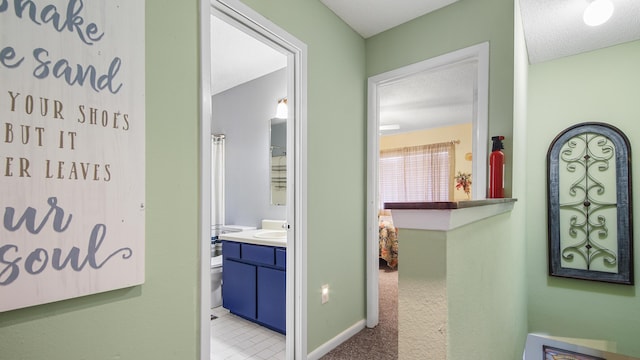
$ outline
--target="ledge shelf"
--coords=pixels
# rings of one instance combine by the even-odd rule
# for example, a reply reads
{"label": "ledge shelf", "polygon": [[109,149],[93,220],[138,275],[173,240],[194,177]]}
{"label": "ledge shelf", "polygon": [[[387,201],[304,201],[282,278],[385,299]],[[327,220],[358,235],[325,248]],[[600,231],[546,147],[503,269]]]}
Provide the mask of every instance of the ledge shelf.
{"label": "ledge shelf", "polygon": [[[510,219],[488,221],[484,224],[478,222],[513,210],[516,199],[505,198],[453,202],[385,203],[385,209],[391,210],[394,225],[400,229],[410,229],[415,231],[400,231],[399,252],[402,256],[398,272],[398,349],[400,358],[423,358],[425,354],[430,354],[430,359],[461,358],[460,354],[467,352],[489,338],[475,331],[487,327],[486,318],[501,317],[501,311],[494,307],[496,300],[493,296],[477,298],[469,297],[468,294],[484,294],[485,289],[492,286],[494,279],[505,279],[503,267],[495,265],[494,256],[478,256],[479,252],[489,248],[501,254],[503,245],[512,240],[491,236],[493,231],[501,231],[510,226]],[[479,308],[490,309],[491,315],[473,310]],[[498,300],[502,305],[510,303],[505,295]],[[454,344],[464,346],[466,350],[454,349]],[[464,227],[462,231],[449,231]]]}
{"label": "ledge shelf", "polygon": [[511,211],[517,199],[511,198],[501,198],[499,199],[492,199],[446,202],[401,202],[385,203],[385,209],[391,210],[395,226],[401,228],[427,230],[446,231],[452,230],[472,223],[507,212]]}

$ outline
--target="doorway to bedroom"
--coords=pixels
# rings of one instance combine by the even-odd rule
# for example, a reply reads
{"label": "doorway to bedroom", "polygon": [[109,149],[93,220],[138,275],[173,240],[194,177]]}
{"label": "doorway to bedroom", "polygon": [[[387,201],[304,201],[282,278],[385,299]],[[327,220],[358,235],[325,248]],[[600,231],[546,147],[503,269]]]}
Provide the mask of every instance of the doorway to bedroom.
{"label": "doorway to bedroom", "polygon": [[388,295],[383,293],[383,271],[396,270],[399,279],[397,285],[402,292],[402,231],[395,223],[391,212],[385,209],[384,203],[458,201],[484,197],[486,171],[483,163],[473,159],[486,159],[485,140],[487,136],[488,78],[488,43],[483,43],[369,78],[368,161],[368,200],[367,313],[367,327],[373,327],[386,320],[382,305]]}

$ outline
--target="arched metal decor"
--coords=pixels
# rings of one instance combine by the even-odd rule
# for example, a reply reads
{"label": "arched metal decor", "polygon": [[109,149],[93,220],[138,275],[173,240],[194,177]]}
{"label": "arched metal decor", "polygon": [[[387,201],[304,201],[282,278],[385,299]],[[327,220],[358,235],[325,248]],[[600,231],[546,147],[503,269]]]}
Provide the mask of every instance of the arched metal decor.
{"label": "arched metal decor", "polygon": [[631,151],[628,139],[619,129],[605,123],[583,123],[568,128],[557,136],[550,146],[547,157],[548,171],[548,227],[549,249],[549,275],[556,276],[633,285],[633,253],[631,167]]}

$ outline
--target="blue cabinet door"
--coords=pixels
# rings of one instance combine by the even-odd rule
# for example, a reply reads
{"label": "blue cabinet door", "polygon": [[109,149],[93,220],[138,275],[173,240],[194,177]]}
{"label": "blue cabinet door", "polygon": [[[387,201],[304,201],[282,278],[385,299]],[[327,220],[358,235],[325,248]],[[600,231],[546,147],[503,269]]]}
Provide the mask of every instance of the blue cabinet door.
{"label": "blue cabinet door", "polygon": [[282,333],[285,333],[286,327],[286,271],[263,267],[258,267],[258,283],[257,310],[258,320],[263,323]]}
{"label": "blue cabinet door", "polygon": [[256,286],[257,277],[256,270],[256,266],[225,259],[223,266],[223,307],[238,315],[252,319],[256,319],[256,297],[257,299]]}
{"label": "blue cabinet door", "polygon": [[286,268],[286,249],[280,248],[276,248],[275,251],[275,266],[284,269]]}

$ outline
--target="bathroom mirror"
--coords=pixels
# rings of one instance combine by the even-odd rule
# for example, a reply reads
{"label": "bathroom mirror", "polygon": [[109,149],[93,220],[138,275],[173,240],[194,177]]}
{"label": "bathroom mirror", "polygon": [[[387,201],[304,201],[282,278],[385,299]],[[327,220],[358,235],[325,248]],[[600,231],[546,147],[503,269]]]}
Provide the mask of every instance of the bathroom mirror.
{"label": "bathroom mirror", "polygon": [[286,187],[287,183],[286,154],[286,142],[287,136],[286,119],[276,118],[270,119],[270,179],[271,201],[271,205],[286,205]]}

